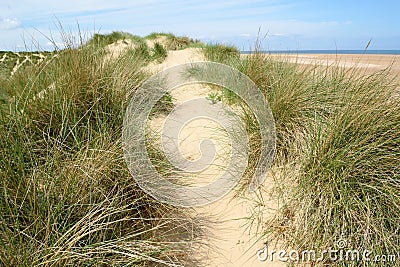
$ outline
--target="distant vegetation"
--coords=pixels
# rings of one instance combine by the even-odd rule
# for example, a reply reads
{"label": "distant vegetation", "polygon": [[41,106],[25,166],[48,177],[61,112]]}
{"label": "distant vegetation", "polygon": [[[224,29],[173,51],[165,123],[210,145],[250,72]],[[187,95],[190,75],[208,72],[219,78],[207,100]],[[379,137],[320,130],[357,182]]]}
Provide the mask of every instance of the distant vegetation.
{"label": "distant vegetation", "polygon": [[12,52],[0,51],[0,78],[4,78],[8,77],[11,73],[15,73],[20,67],[24,68],[28,66],[32,66],[37,64],[52,56],[55,53],[51,52]]}

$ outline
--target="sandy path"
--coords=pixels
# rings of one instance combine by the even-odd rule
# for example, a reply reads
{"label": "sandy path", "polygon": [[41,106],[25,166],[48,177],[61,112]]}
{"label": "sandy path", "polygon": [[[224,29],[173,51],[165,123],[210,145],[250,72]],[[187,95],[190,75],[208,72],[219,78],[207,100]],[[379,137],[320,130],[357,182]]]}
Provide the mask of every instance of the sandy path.
{"label": "sandy path", "polygon": [[150,63],[146,70],[148,70],[154,73],[160,71],[161,71],[166,68],[181,64],[200,61],[204,61],[205,59],[203,55],[202,54],[201,49],[193,48],[186,48],[188,49],[180,50],[170,50],[169,49],[167,58],[160,64],[154,63]]}
{"label": "sandy path", "polygon": [[[234,197],[233,191],[221,199],[211,204],[193,209],[194,216],[203,218],[210,222],[206,230],[211,235],[205,236],[204,244],[198,248],[195,257],[201,260],[205,266],[215,267],[264,266],[286,266],[282,263],[278,262],[270,263],[259,261],[256,254],[259,249],[263,248],[263,239],[257,242],[257,225],[249,226],[251,220],[247,219],[251,215],[254,208],[256,196],[251,194],[244,197]],[[220,141],[228,141],[222,132],[216,130],[217,126],[202,120],[195,120],[183,128],[179,138],[180,149],[181,153],[191,160],[200,158],[199,144],[203,138],[215,139],[215,134],[220,134],[216,139]],[[204,61],[203,57],[198,49],[184,49],[186,50],[170,51],[165,61],[161,64],[148,66],[148,70],[155,72],[174,65],[197,61]],[[189,100],[201,97],[206,98],[211,91],[206,85],[190,85],[181,87],[171,92],[177,106]],[[206,170],[196,175],[195,185],[201,185],[210,182],[219,177],[224,168],[220,166],[228,165],[226,157],[217,157],[216,161]],[[274,215],[274,210],[277,206],[277,200],[270,196],[264,196],[264,205],[271,209],[263,208],[264,212],[271,210],[268,214],[263,214],[264,219]],[[161,128],[167,117],[160,116],[150,121],[150,128],[161,135]],[[217,153],[226,153],[226,147],[222,144],[216,144]],[[266,184],[272,185],[271,180],[267,179]]]}

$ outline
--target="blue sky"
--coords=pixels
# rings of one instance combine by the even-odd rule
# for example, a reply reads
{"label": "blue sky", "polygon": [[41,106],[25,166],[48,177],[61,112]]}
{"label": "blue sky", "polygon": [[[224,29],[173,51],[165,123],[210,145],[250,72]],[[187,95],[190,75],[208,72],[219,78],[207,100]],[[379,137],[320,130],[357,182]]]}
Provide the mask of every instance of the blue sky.
{"label": "blue sky", "polygon": [[373,1],[367,0],[357,1],[271,0],[262,1],[256,0],[241,0],[221,1],[213,0],[199,1],[177,0],[139,0],[133,1],[111,0],[75,0],[65,1],[46,0],[30,1],[26,0],[10,1],[6,0],[0,4],[0,50],[22,50],[26,48],[35,50],[38,46],[42,49],[53,49],[49,38],[58,43],[61,42],[58,26],[59,21],[64,29],[76,35],[78,30],[77,23],[86,36],[99,32],[125,31],[142,36],[154,32],[171,32],[178,35],[186,35],[207,42],[214,42],[233,44],[244,50],[248,50],[252,47],[260,29],[264,48],[272,50],[337,49],[363,49],[372,38],[370,49],[400,49],[400,1]]}

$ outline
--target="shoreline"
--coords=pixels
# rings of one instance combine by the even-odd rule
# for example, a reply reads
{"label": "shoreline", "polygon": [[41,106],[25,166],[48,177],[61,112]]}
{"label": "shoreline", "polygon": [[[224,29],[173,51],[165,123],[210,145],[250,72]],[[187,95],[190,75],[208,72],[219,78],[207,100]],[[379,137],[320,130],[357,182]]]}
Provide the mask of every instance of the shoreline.
{"label": "shoreline", "polygon": [[[313,64],[327,66],[331,65],[338,64],[343,67],[354,67],[370,69],[370,70],[377,71],[383,70],[390,67],[394,74],[400,74],[400,55],[380,54],[325,54],[312,53],[308,54],[265,54],[273,58],[287,60],[292,63],[311,65]],[[241,56],[246,56],[250,54],[241,54]]]}
{"label": "shoreline", "polygon": [[[293,55],[310,54],[314,54],[337,55],[400,55],[400,50],[392,50],[394,49],[388,50],[333,50],[318,49],[314,50],[275,50],[267,51],[269,50],[262,51],[260,52],[267,54],[286,54]],[[253,52],[249,50],[248,50],[244,50],[239,52],[242,54],[249,54]]]}

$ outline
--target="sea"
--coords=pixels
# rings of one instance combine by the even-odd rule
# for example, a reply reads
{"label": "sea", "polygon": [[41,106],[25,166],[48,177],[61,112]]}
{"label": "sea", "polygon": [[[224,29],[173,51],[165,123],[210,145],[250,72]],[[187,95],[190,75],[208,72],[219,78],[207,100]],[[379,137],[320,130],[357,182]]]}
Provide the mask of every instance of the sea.
{"label": "sea", "polygon": [[[269,51],[263,51],[264,53],[271,54],[355,54],[386,55],[400,55],[400,50],[273,50]],[[242,54],[248,54],[253,53],[250,51],[241,51]]]}

